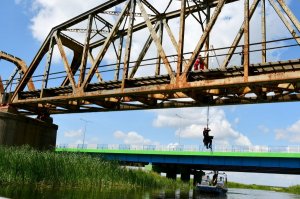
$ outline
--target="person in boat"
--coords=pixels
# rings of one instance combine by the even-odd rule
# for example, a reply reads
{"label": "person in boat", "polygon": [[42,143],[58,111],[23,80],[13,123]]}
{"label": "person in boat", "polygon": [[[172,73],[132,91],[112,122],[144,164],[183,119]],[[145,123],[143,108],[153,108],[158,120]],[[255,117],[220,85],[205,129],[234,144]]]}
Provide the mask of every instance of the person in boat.
{"label": "person in boat", "polygon": [[212,179],[212,183],[210,183],[214,186],[217,184],[218,172],[216,171],[214,171],[214,174]]}
{"label": "person in boat", "polygon": [[207,149],[212,149],[212,142],[213,136],[209,136],[209,131],[211,131],[207,126],[207,128],[205,127],[203,131],[203,135],[204,139],[203,137],[203,142]]}

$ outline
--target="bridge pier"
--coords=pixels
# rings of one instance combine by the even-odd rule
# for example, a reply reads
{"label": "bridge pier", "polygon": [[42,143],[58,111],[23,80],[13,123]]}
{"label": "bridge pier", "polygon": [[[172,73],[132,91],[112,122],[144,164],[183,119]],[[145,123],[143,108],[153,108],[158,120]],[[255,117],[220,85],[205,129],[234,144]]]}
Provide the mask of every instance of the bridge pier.
{"label": "bridge pier", "polygon": [[170,171],[169,171],[166,173],[166,177],[172,179],[176,180],[177,175],[176,170],[172,170]]}
{"label": "bridge pier", "polygon": [[201,183],[202,179],[202,175],[206,174],[201,170],[195,170],[193,173],[194,177],[193,181],[193,185],[196,185],[197,183]]}
{"label": "bridge pier", "polygon": [[58,126],[53,124],[51,120],[46,122],[32,118],[8,112],[0,112],[0,145],[15,146],[28,145],[34,148],[41,150],[50,149],[54,149],[56,144],[56,138]]}
{"label": "bridge pier", "polygon": [[185,182],[189,182],[190,180],[190,170],[185,170],[181,172],[181,180]]}

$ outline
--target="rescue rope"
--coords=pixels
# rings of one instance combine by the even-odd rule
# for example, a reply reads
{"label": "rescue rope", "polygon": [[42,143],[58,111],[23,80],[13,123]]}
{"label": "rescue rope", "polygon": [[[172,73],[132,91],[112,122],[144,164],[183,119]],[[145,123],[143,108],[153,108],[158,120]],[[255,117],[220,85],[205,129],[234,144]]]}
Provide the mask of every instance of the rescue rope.
{"label": "rescue rope", "polygon": [[208,104],[207,111],[207,128],[208,130],[209,120],[209,106]]}

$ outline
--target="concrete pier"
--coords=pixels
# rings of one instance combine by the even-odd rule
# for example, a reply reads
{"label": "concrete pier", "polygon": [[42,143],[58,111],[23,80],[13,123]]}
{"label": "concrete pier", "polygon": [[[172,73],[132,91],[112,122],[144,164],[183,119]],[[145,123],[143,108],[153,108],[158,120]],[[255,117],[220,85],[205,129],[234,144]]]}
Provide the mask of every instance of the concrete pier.
{"label": "concrete pier", "polygon": [[185,182],[189,182],[190,180],[190,172],[187,170],[183,171],[181,173],[181,180]]}
{"label": "concrete pier", "polygon": [[34,148],[42,150],[54,149],[56,144],[56,139],[58,126],[52,123],[51,120],[47,122],[24,116],[7,112],[0,112],[0,145],[15,146],[28,145]]}
{"label": "concrete pier", "polygon": [[166,177],[172,179],[176,180],[176,174],[177,176],[176,171],[169,171],[166,173]]}

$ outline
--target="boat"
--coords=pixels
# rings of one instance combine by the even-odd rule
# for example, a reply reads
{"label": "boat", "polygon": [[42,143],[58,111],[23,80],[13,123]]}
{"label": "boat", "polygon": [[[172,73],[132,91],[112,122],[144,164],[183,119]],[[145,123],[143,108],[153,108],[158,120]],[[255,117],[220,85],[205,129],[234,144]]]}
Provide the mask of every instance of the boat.
{"label": "boat", "polygon": [[196,185],[196,189],[198,192],[212,194],[226,194],[228,190],[227,185],[227,176],[225,173],[221,173],[216,171],[213,172],[205,173],[206,174],[202,176],[201,183],[199,183]]}

